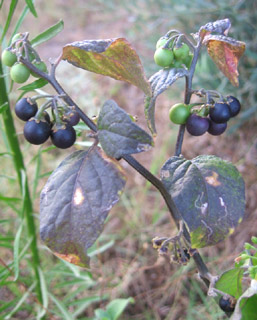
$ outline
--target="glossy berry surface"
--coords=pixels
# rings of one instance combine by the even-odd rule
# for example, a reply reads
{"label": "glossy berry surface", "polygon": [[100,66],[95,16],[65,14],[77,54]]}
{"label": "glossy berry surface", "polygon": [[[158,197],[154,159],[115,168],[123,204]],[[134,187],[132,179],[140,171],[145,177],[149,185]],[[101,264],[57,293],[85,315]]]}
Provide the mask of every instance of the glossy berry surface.
{"label": "glossy berry surface", "polygon": [[199,116],[196,114],[191,114],[187,120],[186,124],[186,128],[189,133],[194,136],[200,136],[204,134],[208,130],[209,126],[209,119],[204,117]]}
{"label": "glossy berry surface", "polygon": [[63,120],[64,121],[68,124],[72,126],[74,126],[78,124],[80,120],[80,117],[78,113],[79,112],[73,111],[69,112],[68,114],[64,115]]}
{"label": "glossy berry surface", "polygon": [[11,67],[10,74],[12,80],[17,83],[23,83],[28,80],[29,76],[30,76],[30,72],[28,68],[24,65],[21,63],[16,63]]}
{"label": "glossy berry surface", "polygon": [[241,107],[241,105],[239,101],[236,97],[231,96],[227,96],[227,102],[229,106],[231,117],[235,117],[240,111]]}
{"label": "glossy berry surface", "polygon": [[179,103],[174,105],[170,108],[169,115],[171,121],[176,124],[185,124],[187,120],[190,115],[190,108],[189,106],[182,103]]}
{"label": "glossy berry surface", "polygon": [[172,63],[174,59],[174,56],[172,50],[159,48],[155,51],[154,57],[155,63],[160,66],[164,68],[167,67],[169,67]]}
{"label": "glossy berry surface", "polygon": [[209,133],[216,136],[220,135],[225,132],[225,131],[227,127],[227,123],[217,123],[213,121],[210,118],[209,123],[209,125],[208,132]]}
{"label": "glossy berry surface", "polygon": [[2,53],[1,58],[3,64],[9,67],[12,67],[15,63],[17,60],[17,58],[15,54],[8,50],[4,50]]}
{"label": "glossy berry surface", "polygon": [[230,109],[228,104],[224,102],[216,102],[213,107],[210,108],[209,113],[211,120],[212,120],[217,123],[223,123],[227,122],[230,118],[231,116]]}
{"label": "glossy berry surface", "polygon": [[52,142],[55,146],[59,148],[64,149],[68,148],[72,146],[76,140],[76,133],[73,127],[69,125],[64,125],[65,128],[61,128],[56,130],[52,130],[51,134],[51,138]]}
{"label": "glossy berry surface", "polygon": [[16,103],[15,108],[15,112],[18,118],[24,121],[28,121],[31,117],[35,116],[35,115],[38,110],[37,104],[35,103],[30,103],[29,99],[25,98],[22,98]]}
{"label": "glossy berry surface", "polygon": [[32,144],[39,145],[43,143],[49,138],[51,130],[49,123],[45,121],[39,121],[33,118],[26,122],[26,123],[24,127],[24,135],[26,139],[26,140]]}
{"label": "glossy berry surface", "polygon": [[235,308],[233,301],[231,302],[232,301],[228,298],[226,299],[223,297],[221,297],[219,301],[219,305],[222,310],[226,312],[233,312]]}

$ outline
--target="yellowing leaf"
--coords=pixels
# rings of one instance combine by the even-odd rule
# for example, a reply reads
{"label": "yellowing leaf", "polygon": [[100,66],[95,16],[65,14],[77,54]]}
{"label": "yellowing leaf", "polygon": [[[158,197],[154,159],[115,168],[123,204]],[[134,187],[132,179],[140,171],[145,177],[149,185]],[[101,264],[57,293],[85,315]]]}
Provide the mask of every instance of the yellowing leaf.
{"label": "yellowing leaf", "polygon": [[67,61],[77,67],[93,72],[114,78],[115,79],[125,81],[138,87],[147,95],[151,96],[151,87],[144,73],[143,67],[139,58],[136,52],[125,38],[116,38],[114,39],[92,40],[77,41],[66,45],[63,49],[62,59]]}
{"label": "yellowing leaf", "polygon": [[245,50],[245,43],[222,35],[210,35],[205,37],[204,42],[207,46],[208,53],[218,67],[234,86],[239,86],[238,77],[239,74],[237,69],[239,60]]}

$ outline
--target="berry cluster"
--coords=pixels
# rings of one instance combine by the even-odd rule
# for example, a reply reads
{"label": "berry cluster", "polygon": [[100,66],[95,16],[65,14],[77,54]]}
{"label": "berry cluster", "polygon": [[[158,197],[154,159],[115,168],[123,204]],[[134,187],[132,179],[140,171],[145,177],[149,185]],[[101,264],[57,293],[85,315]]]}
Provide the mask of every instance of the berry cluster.
{"label": "berry cluster", "polygon": [[170,119],[173,123],[178,124],[186,124],[186,128],[189,133],[194,136],[198,136],[203,135],[206,131],[212,135],[220,135],[224,133],[227,127],[227,123],[229,119],[236,116],[240,111],[241,107],[240,103],[238,99],[232,96],[227,96],[226,101],[219,101],[210,106],[203,106],[199,111],[198,109],[194,110],[194,105],[187,105],[182,103],[176,104],[172,106],[169,113]]}
{"label": "berry cluster", "polygon": [[39,77],[36,73],[32,72],[23,64],[19,60],[20,56],[26,57],[36,68],[43,72],[47,72],[46,64],[42,61],[36,52],[32,47],[24,34],[18,33],[12,38],[12,42],[11,46],[3,51],[1,57],[3,64],[11,68],[10,71],[10,75],[12,80],[17,83],[23,83],[27,81],[30,75],[35,77]]}
{"label": "berry cluster", "polygon": [[[80,115],[71,107],[63,106],[57,109],[56,103],[48,102],[38,110],[38,105],[33,98],[22,98],[16,103],[15,110],[17,117],[26,122],[24,128],[24,135],[27,141],[32,144],[39,145],[47,141],[49,137],[54,145],[59,148],[64,149],[71,147],[75,143],[76,137],[76,133],[74,127],[80,120]],[[51,107],[52,109],[53,120],[51,121],[49,114],[45,109]]]}
{"label": "berry cluster", "polygon": [[156,64],[164,68],[181,68],[184,66],[189,69],[193,58],[193,54],[191,53],[189,48],[186,43],[177,43],[176,38],[162,37],[157,41],[155,54],[154,55],[154,59]]}

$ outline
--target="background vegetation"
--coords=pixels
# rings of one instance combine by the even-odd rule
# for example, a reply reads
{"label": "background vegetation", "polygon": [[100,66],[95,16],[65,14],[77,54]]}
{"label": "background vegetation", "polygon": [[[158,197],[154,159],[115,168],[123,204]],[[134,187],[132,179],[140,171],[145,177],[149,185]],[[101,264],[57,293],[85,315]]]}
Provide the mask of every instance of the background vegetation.
{"label": "background vegetation", "polygon": [[[91,319],[96,316],[95,310],[106,307],[107,303],[118,298],[134,297],[134,304],[130,304],[120,318],[125,319],[223,319],[224,315],[211,299],[207,298],[205,289],[197,279],[193,262],[184,267],[169,264],[163,258],[158,258],[151,246],[151,240],[154,236],[175,234],[175,227],[158,192],[122,162],[128,173],[129,180],[121,201],[111,212],[103,234],[92,251],[92,269],[88,272],[57,259],[38,239],[36,251],[40,258],[40,270],[31,249],[31,232],[24,220],[24,209],[26,184],[18,185],[17,176],[24,182],[24,175],[13,167],[14,155],[11,151],[3,116],[1,127],[0,157],[1,161],[0,184],[0,319],[39,319],[41,315],[48,319]],[[203,23],[229,17],[232,23],[231,36],[247,43],[247,50],[239,65],[240,88],[233,88],[212,63],[206,52],[202,52],[195,79],[195,86],[216,89],[226,94],[233,94],[242,101],[243,109],[242,115],[230,125],[230,133],[220,137],[203,136],[199,138],[187,135],[183,148],[183,155],[190,158],[200,154],[214,154],[234,162],[242,173],[246,182],[247,194],[247,210],[245,220],[231,237],[215,247],[201,250],[212,273],[232,267],[234,259],[243,248],[243,243],[256,233],[257,201],[256,197],[257,187],[257,146],[256,115],[257,46],[256,31],[257,5],[255,0],[239,1],[188,1],[142,0],[138,1],[112,0],[43,1],[35,1],[39,18],[28,13],[20,29],[21,33],[28,30],[33,37],[60,19],[64,20],[64,31],[55,38],[39,47],[39,54],[46,60],[57,57],[63,45],[76,40],[120,37],[125,36],[138,51],[148,76],[158,70],[152,59],[157,39],[172,28],[180,29],[186,33],[196,32]],[[104,101],[111,98],[130,113],[138,116],[140,125],[145,126],[143,111],[143,97],[140,91],[129,85],[76,69],[62,61],[58,73],[58,78],[67,91],[90,116],[96,115]],[[35,230],[38,235],[39,194],[52,170],[72,151],[84,147],[85,133],[71,150],[60,151],[46,144],[41,147],[33,146],[24,141],[21,122],[15,117],[15,125],[28,176],[28,183],[33,204],[33,216],[36,223]],[[173,103],[180,102],[183,96],[183,80],[159,99],[157,107],[157,129],[159,134],[154,149],[136,157],[158,176],[160,167],[173,152],[177,128],[168,122],[168,110]],[[19,1],[6,38],[8,40],[25,5],[25,1]],[[2,29],[9,10],[9,1],[1,1],[0,24]],[[15,86],[8,88],[12,112],[20,93]],[[35,274],[39,275],[42,292],[42,303],[36,298]],[[1,51],[8,43],[3,42]]]}

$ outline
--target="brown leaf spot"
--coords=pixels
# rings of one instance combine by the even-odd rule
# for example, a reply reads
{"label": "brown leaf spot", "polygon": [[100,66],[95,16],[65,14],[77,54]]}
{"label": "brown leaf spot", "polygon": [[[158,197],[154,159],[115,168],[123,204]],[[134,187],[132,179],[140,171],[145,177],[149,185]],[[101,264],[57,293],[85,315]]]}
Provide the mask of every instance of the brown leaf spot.
{"label": "brown leaf spot", "polygon": [[205,179],[207,182],[209,184],[215,187],[220,186],[221,184],[218,180],[219,175],[215,172],[213,171],[211,176],[206,177]]}
{"label": "brown leaf spot", "polygon": [[73,254],[62,254],[54,252],[55,255],[60,258],[66,261],[75,265],[80,265],[80,261],[79,257]]}
{"label": "brown leaf spot", "polygon": [[81,205],[83,202],[85,198],[84,198],[81,188],[77,188],[75,192],[73,197],[73,201],[75,205]]}

